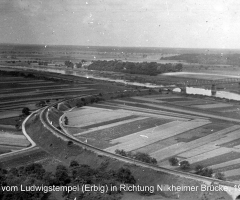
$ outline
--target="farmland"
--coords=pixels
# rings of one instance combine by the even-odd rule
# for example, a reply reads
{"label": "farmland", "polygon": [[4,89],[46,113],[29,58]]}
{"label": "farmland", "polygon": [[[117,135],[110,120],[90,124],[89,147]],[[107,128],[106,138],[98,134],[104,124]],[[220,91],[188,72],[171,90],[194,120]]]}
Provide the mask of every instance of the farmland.
{"label": "farmland", "polygon": [[[181,161],[185,160],[190,163],[192,172],[197,165],[211,168],[216,172],[223,172],[228,180],[237,182],[240,181],[238,174],[239,161],[240,157],[240,127],[238,124],[238,118],[235,117],[239,107],[236,103],[222,103],[221,100],[213,100],[206,98],[201,98],[189,97],[182,95],[161,94],[155,95],[119,99],[115,100],[111,100],[101,103],[74,109],[64,114],[69,120],[69,125],[64,125],[68,133],[73,135],[80,140],[110,152],[114,153],[116,149],[121,149],[131,152],[144,152],[157,159],[159,166],[179,170],[178,166],[171,166],[167,159],[175,157]],[[224,112],[221,110],[226,108],[231,110]]]}
{"label": "farmland", "polygon": [[[24,158],[28,162],[33,162],[47,158],[49,154],[42,150],[38,150],[37,152],[31,153],[31,144],[30,142],[23,133],[21,127],[23,120],[28,116],[23,113],[23,108],[29,108],[30,113],[35,111],[46,105],[49,105],[70,96],[76,96],[84,94],[88,94],[105,91],[107,89],[108,91],[121,90],[125,89],[125,87],[118,86],[114,86],[104,83],[96,84],[85,78],[79,78],[75,83],[72,78],[67,79],[58,75],[56,79],[54,74],[48,74],[41,72],[36,72],[29,70],[25,71],[9,69],[10,68],[0,67],[0,90],[1,88],[0,100],[0,155],[2,163],[7,167],[12,166],[15,164],[10,162],[10,158],[8,162],[4,162],[5,157],[4,153],[14,153],[14,156],[18,151],[22,152],[19,157],[13,158],[16,159]],[[20,165],[23,162],[19,161],[13,161],[17,164],[13,166]]]}

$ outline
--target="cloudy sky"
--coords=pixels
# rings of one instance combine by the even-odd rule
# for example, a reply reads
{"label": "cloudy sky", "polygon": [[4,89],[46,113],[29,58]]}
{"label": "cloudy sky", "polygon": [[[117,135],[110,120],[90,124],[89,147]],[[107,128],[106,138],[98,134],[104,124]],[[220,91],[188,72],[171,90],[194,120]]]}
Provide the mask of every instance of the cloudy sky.
{"label": "cloudy sky", "polygon": [[240,0],[0,0],[0,43],[41,44],[47,45],[52,44],[75,45],[127,46],[148,47],[176,47],[209,48],[240,48]]}

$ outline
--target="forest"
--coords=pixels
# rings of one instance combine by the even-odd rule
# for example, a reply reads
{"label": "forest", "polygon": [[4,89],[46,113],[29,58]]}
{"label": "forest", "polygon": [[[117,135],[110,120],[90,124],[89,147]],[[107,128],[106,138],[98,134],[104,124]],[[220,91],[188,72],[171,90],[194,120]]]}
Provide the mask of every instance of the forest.
{"label": "forest", "polygon": [[127,73],[132,74],[139,74],[146,75],[155,76],[162,73],[171,72],[177,72],[182,71],[182,64],[170,64],[172,63],[163,64],[155,62],[141,62],[143,63],[135,62],[124,62],[117,60],[105,61],[107,60],[102,61],[98,60],[99,61],[95,61],[86,68],[89,70],[108,71]]}
{"label": "forest", "polygon": [[[98,168],[94,169],[87,165],[81,165],[76,161],[73,160],[68,167],[61,165],[56,166],[55,172],[49,172],[45,170],[41,164],[35,163],[20,167],[7,170],[0,167],[0,199],[9,200],[31,200],[52,199],[51,192],[46,189],[41,190],[37,191],[32,191],[28,189],[22,192],[20,188],[29,188],[33,186],[41,188],[41,186],[45,188],[60,188],[60,186],[75,186],[84,184],[97,185],[108,185],[109,187],[112,185],[118,186],[123,183],[124,184],[135,184],[136,181],[130,170],[122,167],[117,170],[107,170],[108,162],[103,162]],[[114,191],[109,191],[104,193],[98,192],[85,192],[81,191],[73,191],[71,192],[63,191],[61,196],[67,199],[72,199],[72,197],[83,200],[95,199],[104,200],[117,200],[121,198],[122,193],[120,190]]]}

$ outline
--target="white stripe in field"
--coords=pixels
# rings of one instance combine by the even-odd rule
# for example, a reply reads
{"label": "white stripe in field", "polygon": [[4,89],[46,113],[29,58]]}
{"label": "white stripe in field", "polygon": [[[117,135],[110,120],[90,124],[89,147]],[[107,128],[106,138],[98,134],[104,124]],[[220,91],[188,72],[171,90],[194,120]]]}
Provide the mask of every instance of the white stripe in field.
{"label": "white stripe in field", "polygon": [[193,119],[197,118],[202,119],[209,119],[205,117],[193,116],[195,115],[190,115],[179,113],[169,111],[155,110],[154,107],[159,108],[160,108],[164,109],[164,107],[162,106],[159,107],[159,106],[155,104],[145,103],[137,103],[140,104],[150,106],[153,108],[142,108],[136,107],[134,106],[135,102],[133,102],[122,100],[115,100],[112,102],[126,103],[133,104],[133,106],[126,105],[120,104],[116,105],[120,107],[132,108],[135,109],[133,108],[140,110],[144,110],[153,112],[157,112],[157,113],[169,115],[174,116],[183,117]]}
{"label": "white stripe in field", "polygon": [[76,117],[83,116],[94,113],[102,112],[102,110],[99,110],[87,108],[82,107],[84,108],[81,108],[75,109],[70,112],[66,112],[66,114],[65,114],[69,119],[72,118]]}
{"label": "white stripe in field", "polygon": [[150,137],[151,134],[155,134],[170,128],[176,127],[174,128],[178,127],[177,126],[182,124],[184,122],[178,121],[174,121],[172,122],[171,122],[161,125],[151,128],[138,132],[125,136],[121,137],[115,139],[110,142],[112,144],[118,143],[122,143],[132,141],[137,138],[141,137],[141,135],[146,135],[144,136]]}
{"label": "white stripe in field", "polygon": [[94,113],[105,111],[113,111],[112,109],[102,108],[87,106],[83,106],[85,107],[78,107],[80,108],[75,107],[75,108],[70,111],[72,112],[67,112],[66,115],[71,118],[72,117],[77,117],[81,115],[82,116]]}
{"label": "white stripe in field", "polygon": [[153,107],[160,108],[173,111],[176,112],[181,112],[195,115],[200,116],[204,116],[205,118],[208,117],[213,118],[220,119],[228,121],[240,122],[240,120],[238,119],[226,117],[221,116],[217,115],[203,113],[194,111],[190,111],[178,108],[171,108],[173,107],[157,104],[159,105],[153,104],[151,104],[151,100],[147,99],[149,98],[137,97],[130,97],[133,99],[140,99],[140,98],[150,103],[141,103],[139,104],[151,106]]}
{"label": "white stripe in field", "polygon": [[210,166],[209,167],[209,168],[216,169],[227,167],[233,165],[240,164],[240,158],[232,160],[229,161],[214,165]]}
{"label": "white stripe in field", "polygon": [[0,145],[0,151],[1,149],[6,150],[11,150],[11,151],[23,149],[24,148],[20,146],[16,146],[4,145]]}
{"label": "white stripe in field", "polygon": [[[193,120],[194,121],[182,122],[182,123],[172,127],[167,128],[164,130],[159,130],[146,133],[142,136],[142,135],[132,140],[116,145],[112,147],[107,148],[106,150],[111,152],[115,152],[116,149],[123,149],[127,151],[132,151],[132,150],[140,148],[144,146],[149,145],[158,141],[161,140],[171,137],[184,132],[209,123],[210,122],[197,122]],[[147,136],[148,137],[143,137],[143,136]]]}
{"label": "white stripe in field", "polygon": [[199,154],[201,154],[205,152],[219,148],[221,147],[217,145],[220,145],[227,142],[234,141],[236,139],[240,138],[239,130],[238,130],[231,132],[227,134],[222,138],[213,142],[211,142],[207,144],[197,148],[192,149],[188,151],[178,155],[178,156],[188,158],[195,156]]}
{"label": "white stripe in field", "polygon": [[216,145],[221,145],[228,142],[232,142],[230,141],[235,142],[233,141],[240,138],[240,130],[236,130],[236,131],[229,133],[223,138],[220,139],[216,141]]}
{"label": "white stripe in field", "polygon": [[240,145],[236,145],[238,146],[234,146],[235,149],[240,149]]}
{"label": "white stripe in field", "polygon": [[[147,98],[148,100],[149,101],[155,103],[164,103],[165,101],[158,100],[154,99]],[[115,99],[112,101],[118,101],[118,100],[119,99]],[[141,102],[137,102],[135,103],[139,103]],[[121,101],[123,100],[119,100],[120,101]]]}
{"label": "white stripe in field", "polygon": [[200,105],[214,103],[216,102],[213,102],[201,100],[194,100],[190,101],[181,101],[167,102],[170,103],[183,106],[188,106],[199,105],[202,104]]}
{"label": "white stripe in field", "polygon": [[239,125],[235,125],[217,132],[211,134],[206,136],[192,141],[187,143],[184,143],[180,145],[174,145],[161,149],[150,154],[152,156],[158,160],[158,161],[163,160],[170,157],[177,155],[195,148],[199,147],[208,143],[211,142],[215,141],[223,137],[229,132],[233,131],[240,128],[240,126]]}
{"label": "white stripe in field", "polygon": [[[81,87],[82,88],[78,88],[74,89],[76,88],[70,89],[72,88],[56,89],[47,90],[35,91],[21,92],[19,95],[23,96],[24,95],[28,95],[43,94],[55,92],[55,93],[58,92],[72,92],[76,91],[77,92],[86,91],[95,90],[93,89],[88,89]],[[0,94],[0,97],[10,97],[18,95],[19,94],[17,93],[8,93],[6,94]]]}
{"label": "white stripe in field", "polygon": [[[103,108],[99,107],[85,106],[83,106],[87,109],[97,110],[108,111],[112,111],[112,109]],[[99,105],[101,105],[100,103]]]}
{"label": "white stripe in field", "polygon": [[137,118],[125,120],[119,122],[113,123],[106,125],[101,126],[99,127],[91,128],[90,130],[79,133],[74,134],[74,136],[77,136],[89,133],[94,131],[101,130],[108,128],[114,127],[120,125],[121,125],[132,122],[141,120],[146,119],[148,119],[148,117],[139,117]]}
{"label": "white stripe in field", "polygon": [[[154,113],[158,114],[157,113],[164,115],[166,115],[176,117],[181,117],[191,119],[197,118],[201,118],[203,117],[198,117],[184,114],[180,114],[180,113],[164,111],[158,110],[154,110],[154,108],[150,109],[152,108],[145,108],[135,107],[134,105],[135,103],[122,100],[114,100],[114,102],[125,103],[133,104],[133,106],[126,105],[120,104],[114,105],[120,108],[130,109],[133,110],[141,111],[145,112],[143,111]],[[206,119],[208,118],[203,118]]]}
{"label": "white stripe in field", "polygon": [[204,153],[221,147],[218,146],[215,146],[214,143],[215,142],[210,142],[212,143],[209,143],[200,147],[192,149],[188,151],[182,153],[177,156],[181,157],[188,158]]}
{"label": "white stripe in field", "polygon": [[186,159],[188,162],[192,164],[200,161],[208,159],[224,154],[228,153],[232,151],[232,149],[223,147],[219,147],[221,148],[215,149],[213,150],[199,155],[192,157],[188,159]]}
{"label": "white stripe in field", "polygon": [[86,117],[84,118],[80,116],[79,117],[71,118],[71,120],[69,120],[69,126],[73,126],[82,127],[99,123],[108,121],[125,117],[131,116],[133,114],[129,113],[113,112],[112,113],[106,112],[99,112],[101,113],[96,113],[90,114]]}
{"label": "white stripe in field", "polygon": [[[146,96],[143,98],[156,99],[162,99],[160,100],[169,99],[178,99],[183,97],[177,96],[169,96],[155,95],[149,95],[151,96]],[[191,100],[191,98],[188,99]]]}
{"label": "white stripe in field", "polygon": [[232,170],[224,171],[225,178],[226,177],[235,176],[240,175],[240,169],[234,169]]}
{"label": "white stripe in field", "polygon": [[218,103],[214,103],[216,104],[212,104],[198,105],[193,105],[190,107],[200,108],[204,109],[215,108],[227,107],[231,107],[234,106],[230,104]]}
{"label": "white stripe in field", "polygon": [[129,116],[132,115],[130,112],[118,110],[117,112],[113,110],[111,111],[104,111],[96,113],[89,114],[84,116],[79,115],[79,116],[69,118],[69,126],[75,126],[80,127],[89,125],[94,124],[105,121],[110,121],[108,120],[116,119]]}
{"label": "white stripe in field", "polygon": [[[4,89],[1,91],[8,92],[13,90],[15,91],[19,91],[29,89],[33,89],[48,88],[52,88],[53,90],[57,87],[62,87],[69,86],[68,84],[56,85],[49,84],[50,83],[53,83],[51,82],[44,82],[44,84],[47,84],[49,85],[34,86],[29,86],[28,87],[29,83],[26,84],[27,86],[19,88],[9,89]],[[43,84],[42,82],[41,84]]]}
{"label": "white stripe in field", "polygon": [[[190,117],[188,118],[184,117],[183,119],[182,116],[178,117],[178,115],[174,116],[166,115],[161,111],[152,110],[148,109],[144,109],[136,107],[130,106],[124,106],[120,104],[119,105],[113,104],[111,104],[109,103],[109,106],[123,109],[124,110],[125,108],[127,112],[127,109],[129,109],[128,111],[133,113],[131,114],[137,114],[139,115],[152,117],[166,119],[179,120],[184,121],[188,121]],[[108,106],[108,104],[103,104],[107,106]],[[148,113],[149,112],[151,113]]]}
{"label": "white stripe in field", "polygon": [[20,138],[22,139],[18,138],[19,139],[14,138],[0,137],[0,144],[7,145],[24,146],[28,146],[30,145],[29,141],[25,138]]}

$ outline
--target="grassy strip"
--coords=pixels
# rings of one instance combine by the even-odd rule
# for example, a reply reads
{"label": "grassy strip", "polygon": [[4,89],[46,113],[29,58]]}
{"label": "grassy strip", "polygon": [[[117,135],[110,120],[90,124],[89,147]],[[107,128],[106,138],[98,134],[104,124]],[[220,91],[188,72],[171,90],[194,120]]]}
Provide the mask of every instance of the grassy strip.
{"label": "grassy strip", "polygon": [[40,160],[49,156],[45,151],[37,149],[39,150],[37,150],[32,151],[23,153],[19,155],[10,156],[12,157],[7,159],[3,158],[0,162],[0,165],[4,167],[5,168],[17,167],[18,166],[25,165],[30,162],[31,163]]}
{"label": "grassy strip", "polygon": [[182,97],[184,98],[181,97],[177,98],[173,98],[169,97],[171,98],[161,99],[155,99],[157,100],[169,102],[182,101],[188,101],[189,102],[195,100],[195,99],[184,97],[186,98]]}
{"label": "grassy strip", "polygon": [[239,139],[235,139],[235,140],[224,143],[219,146],[230,148],[233,148],[235,146],[240,145],[240,137]]}
{"label": "grassy strip", "polygon": [[139,117],[140,116],[134,115],[130,115],[132,116],[128,116],[115,119],[111,120],[98,123],[82,127],[80,128],[83,129],[88,129],[97,127],[106,125],[122,121],[132,119]]}
{"label": "grassy strip", "polygon": [[231,176],[227,177],[227,180],[234,181],[235,180],[239,181],[240,179],[240,175],[233,175],[235,176]]}
{"label": "grassy strip", "polygon": [[121,137],[137,132],[150,128],[164,124],[170,121],[170,120],[165,119],[147,118],[149,119],[136,120],[138,121],[131,122],[113,127],[95,131],[87,133],[80,136],[84,136],[88,138],[92,138],[102,140],[111,140],[116,138]]}
{"label": "grassy strip", "polygon": [[14,125],[15,126],[19,118],[20,117],[11,117],[9,118],[4,118],[0,119],[0,124],[5,125]]}
{"label": "grassy strip", "polygon": [[214,170],[218,172],[230,171],[228,170],[239,169],[240,168],[240,164],[234,164],[229,166],[223,167],[221,167]]}
{"label": "grassy strip", "polygon": [[226,153],[215,157],[212,157],[208,159],[202,160],[191,165],[193,169],[194,168],[196,168],[194,167],[198,165],[209,166],[219,164],[225,162],[239,158],[240,158],[240,153],[236,152],[228,152],[230,153]]}
{"label": "grassy strip", "polygon": [[118,110],[120,109],[109,105],[105,105],[101,103],[102,104],[94,104],[90,106],[92,107],[101,108],[114,110]]}

